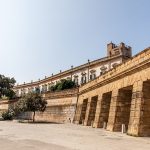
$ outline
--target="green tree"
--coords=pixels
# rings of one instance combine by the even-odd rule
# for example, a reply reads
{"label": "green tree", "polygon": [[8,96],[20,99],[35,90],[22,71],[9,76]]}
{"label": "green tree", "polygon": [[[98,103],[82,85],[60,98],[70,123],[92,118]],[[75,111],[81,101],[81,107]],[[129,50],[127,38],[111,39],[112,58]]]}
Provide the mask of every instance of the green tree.
{"label": "green tree", "polygon": [[10,99],[14,98],[15,97],[15,93],[12,88],[13,88],[16,82],[14,78],[5,77],[4,75],[0,75],[0,98],[3,96],[5,96],[9,98]]}
{"label": "green tree", "polygon": [[2,112],[2,118],[5,120],[12,120],[15,114],[13,110],[13,109],[10,108],[6,111]]}
{"label": "green tree", "polygon": [[28,93],[28,94],[21,98],[17,103],[15,107],[15,112],[17,113],[30,111],[33,112],[33,122],[35,122],[35,113],[36,111],[40,111],[44,112],[46,108],[47,102],[45,99],[43,99],[41,95],[37,93]]}
{"label": "green tree", "polygon": [[17,102],[16,104],[15,102],[14,109],[15,115],[17,115],[21,113],[22,112],[26,112],[27,110],[27,100],[26,95],[23,95]]}
{"label": "green tree", "polygon": [[67,89],[75,88],[76,87],[75,82],[74,82],[71,80],[70,80],[63,79],[59,81],[56,85],[52,86],[51,87],[51,91],[59,91]]}

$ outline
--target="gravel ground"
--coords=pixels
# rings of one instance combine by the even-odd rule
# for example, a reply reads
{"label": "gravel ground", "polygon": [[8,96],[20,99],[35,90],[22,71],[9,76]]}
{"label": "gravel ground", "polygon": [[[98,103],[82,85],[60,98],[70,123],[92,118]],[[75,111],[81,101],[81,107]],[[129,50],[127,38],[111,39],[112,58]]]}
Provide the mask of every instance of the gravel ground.
{"label": "gravel ground", "polygon": [[128,136],[125,134],[109,132],[102,129],[94,129],[94,128],[77,125],[71,124],[30,124],[26,123],[8,122],[0,121],[0,150],[150,150],[150,138],[140,138]]}

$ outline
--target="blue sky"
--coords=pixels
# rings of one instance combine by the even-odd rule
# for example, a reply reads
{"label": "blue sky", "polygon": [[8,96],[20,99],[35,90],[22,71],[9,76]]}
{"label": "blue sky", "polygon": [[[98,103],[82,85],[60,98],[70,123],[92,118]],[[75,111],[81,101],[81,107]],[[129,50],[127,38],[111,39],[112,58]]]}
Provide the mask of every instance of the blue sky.
{"label": "blue sky", "polygon": [[106,56],[106,44],[112,41],[117,44],[124,42],[128,45],[132,46],[134,55],[150,45],[150,8],[149,10],[150,0],[0,0],[0,74],[3,74],[7,76],[15,77],[18,83],[28,82],[44,78],[44,76],[49,76],[53,73],[58,73],[60,69],[63,70],[69,69],[71,65],[76,66],[85,63],[88,59],[92,60]]}

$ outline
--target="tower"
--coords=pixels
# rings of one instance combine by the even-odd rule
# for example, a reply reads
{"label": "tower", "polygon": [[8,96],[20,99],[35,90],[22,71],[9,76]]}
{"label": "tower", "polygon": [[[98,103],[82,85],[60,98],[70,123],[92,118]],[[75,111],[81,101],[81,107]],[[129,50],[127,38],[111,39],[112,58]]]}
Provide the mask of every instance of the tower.
{"label": "tower", "polygon": [[123,57],[123,58],[127,59],[132,57],[132,48],[130,46],[126,46],[122,41],[119,45],[115,45],[115,44],[111,42],[112,43],[107,44],[107,56],[110,57],[117,56],[118,55],[122,55]]}

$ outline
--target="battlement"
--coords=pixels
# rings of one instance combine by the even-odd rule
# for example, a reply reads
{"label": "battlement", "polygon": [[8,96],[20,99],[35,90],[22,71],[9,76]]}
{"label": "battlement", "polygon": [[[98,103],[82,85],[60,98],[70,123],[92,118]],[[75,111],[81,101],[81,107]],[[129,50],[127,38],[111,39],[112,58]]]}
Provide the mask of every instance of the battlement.
{"label": "battlement", "polygon": [[110,57],[117,55],[121,55],[126,59],[133,57],[132,56],[132,48],[131,47],[124,44],[123,42],[118,45],[115,44],[111,42],[112,43],[107,44],[107,56]]}

